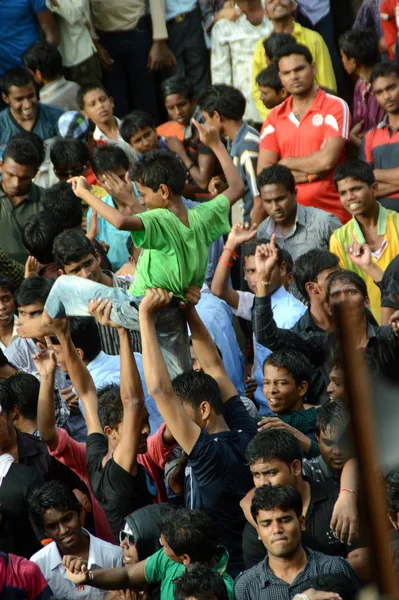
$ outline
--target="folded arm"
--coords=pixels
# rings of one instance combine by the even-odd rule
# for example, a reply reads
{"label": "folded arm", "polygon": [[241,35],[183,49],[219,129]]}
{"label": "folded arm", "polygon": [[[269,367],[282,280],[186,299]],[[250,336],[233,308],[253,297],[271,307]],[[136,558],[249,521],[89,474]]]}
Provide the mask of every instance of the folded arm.
{"label": "folded arm", "polygon": [[299,171],[306,173],[319,174],[329,171],[337,164],[346,144],[346,139],[339,137],[329,137],[323,144],[322,148],[306,156],[300,157],[287,157],[279,161],[282,164],[288,167],[289,169]]}

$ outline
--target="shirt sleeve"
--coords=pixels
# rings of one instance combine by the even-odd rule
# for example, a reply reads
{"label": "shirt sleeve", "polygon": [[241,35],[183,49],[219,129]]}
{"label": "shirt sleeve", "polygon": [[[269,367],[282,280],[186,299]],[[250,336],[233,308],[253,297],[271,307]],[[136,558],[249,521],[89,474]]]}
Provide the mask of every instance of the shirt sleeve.
{"label": "shirt sleeve", "polygon": [[372,131],[369,132],[367,132],[361,144],[359,152],[359,158],[369,163],[374,168],[374,163],[372,149]]}
{"label": "shirt sleeve", "polygon": [[320,85],[329,89],[335,92],[337,91],[337,87],[336,80],[329,51],[328,48],[321,35],[317,35],[317,40],[314,46],[314,60],[317,67],[317,80]]}
{"label": "shirt sleeve", "polygon": [[232,311],[236,316],[250,321],[252,316],[252,309],[254,302],[255,295],[251,292],[247,292],[239,290],[236,290],[239,300],[237,309],[232,309]]}
{"label": "shirt sleeve", "polygon": [[193,209],[197,216],[201,221],[204,232],[206,242],[208,245],[220,237],[220,236],[230,232],[230,224],[229,220],[230,212],[230,203],[226,195],[220,194],[215,199],[202,203]]}
{"label": "shirt sleeve", "polygon": [[168,253],[174,251],[171,242],[173,238],[169,233],[170,227],[174,225],[173,221],[177,218],[164,209],[155,209],[136,215],[141,219],[144,229],[137,231],[132,231],[131,235],[135,246],[145,249],[152,249]]}
{"label": "shirt sleeve", "polygon": [[172,444],[168,444],[164,441],[163,434],[166,428],[166,424],[164,422],[153,435],[149,436],[147,442],[148,446],[147,453],[151,458],[157,466],[158,465],[161,469],[164,469],[167,460],[172,452],[176,448],[176,443]]}
{"label": "shirt sleeve", "polygon": [[340,266],[341,268],[345,268],[345,263],[341,245],[340,244],[336,235],[334,231],[330,239],[330,251],[338,257],[340,262]]}
{"label": "shirt sleeve", "polygon": [[257,75],[267,66],[266,62],[265,53],[263,45],[263,40],[258,40],[256,43],[252,63],[252,95],[255,102],[256,107],[263,122],[265,120],[268,114],[268,110],[263,103],[260,98],[260,92],[256,79]]}
{"label": "shirt sleeve", "polygon": [[144,569],[144,573],[146,580],[150,583],[163,581],[162,580],[164,577],[168,566],[169,560],[165,553],[163,547],[161,549],[146,559]]}
{"label": "shirt sleeve", "polygon": [[256,181],[256,175],[258,156],[259,155],[258,148],[251,150],[245,150],[240,158],[242,166],[246,175],[247,183],[248,181],[249,188],[253,197],[258,196],[259,194]]}
{"label": "shirt sleeve", "polygon": [[345,101],[337,97],[336,96],[328,108],[328,113],[325,117],[324,122],[328,127],[326,131],[325,138],[327,139],[331,137],[340,137],[349,141],[351,118],[349,108]]}
{"label": "shirt sleeve", "polygon": [[13,570],[18,573],[18,578],[22,579],[22,582],[27,600],[46,600],[52,597],[53,595],[39,567],[34,563],[24,558],[11,555],[9,555],[9,561],[13,560]]}
{"label": "shirt sleeve", "polygon": [[250,436],[251,439],[257,432],[257,426],[253,418],[249,414],[239,396],[234,396],[224,403],[224,414],[225,420],[230,429],[234,429],[239,430]]}
{"label": "shirt sleeve", "polygon": [[384,40],[387,46],[389,56],[393,61],[395,57],[394,50],[394,46],[396,42],[398,33],[395,17],[395,10],[394,3],[390,0],[384,0],[380,6],[380,16],[381,24],[383,35]]}
{"label": "shirt sleeve", "polygon": [[280,156],[281,152],[276,133],[276,110],[275,108],[270,111],[262,128],[260,136],[260,143],[259,148],[268,150],[276,153]]}
{"label": "shirt sleeve", "polygon": [[86,457],[86,444],[82,442],[78,442],[72,438],[70,436],[66,430],[62,428],[57,428],[58,438],[58,445],[54,450],[48,449],[50,454],[59,461],[79,474],[81,478],[87,478]]}
{"label": "shirt sleeve", "polygon": [[40,12],[48,10],[48,9],[46,5],[46,0],[30,0],[31,8],[36,15],[39,11]]}
{"label": "shirt sleeve", "polygon": [[222,19],[215,24],[212,31],[211,41],[212,45],[211,60],[211,72],[213,85],[223,83],[229,85],[233,85],[232,68],[232,62],[230,52],[230,48],[227,40],[224,40],[223,30],[226,26],[226,20]]}

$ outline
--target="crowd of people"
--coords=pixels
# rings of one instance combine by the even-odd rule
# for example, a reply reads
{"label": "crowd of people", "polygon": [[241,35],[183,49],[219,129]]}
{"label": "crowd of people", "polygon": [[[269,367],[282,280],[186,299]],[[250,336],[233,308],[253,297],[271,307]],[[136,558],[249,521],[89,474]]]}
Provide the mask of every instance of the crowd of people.
{"label": "crowd of people", "polygon": [[[391,386],[399,386],[399,22],[397,1],[365,0],[355,15],[348,3],[325,0],[181,0],[4,0],[0,1],[1,164],[0,199],[0,600],[138,600],[351,600],[374,578],[367,524],[357,514],[363,495],[356,452],[347,440],[353,414],[337,320],[337,305],[346,311],[353,348],[371,377],[380,376]],[[397,571],[399,515],[399,471],[382,472],[387,498],[386,525],[392,539],[392,570]]]}

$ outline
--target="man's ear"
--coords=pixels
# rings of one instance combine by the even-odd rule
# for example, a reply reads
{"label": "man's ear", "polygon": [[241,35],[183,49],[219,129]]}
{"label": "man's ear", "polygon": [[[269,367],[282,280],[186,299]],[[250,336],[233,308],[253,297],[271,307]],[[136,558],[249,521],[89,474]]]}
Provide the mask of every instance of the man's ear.
{"label": "man's ear", "polygon": [[299,476],[301,474],[302,470],[302,465],[300,460],[296,459],[291,463],[291,470],[295,476]]}
{"label": "man's ear", "polygon": [[62,275],[66,275],[66,273],[63,269],[59,268],[58,270],[58,274],[61,276]]}
{"label": "man's ear", "polygon": [[287,274],[287,265],[285,261],[284,261],[279,265],[280,276],[283,277]]}
{"label": "man's ear", "polygon": [[317,283],[315,282],[310,281],[305,283],[305,289],[310,297],[316,291]]}
{"label": "man's ear", "polygon": [[298,519],[298,520],[300,524],[301,530],[302,532],[306,530],[306,521],[305,516],[301,515]]}
{"label": "man's ear", "polygon": [[288,97],[288,93],[286,89],[284,88],[286,87],[282,87],[281,91],[280,92],[281,97],[284,99],[286,99]]}
{"label": "man's ear", "polygon": [[2,98],[4,102],[8,105],[9,105],[9,102],[8,95],[4,93],[2,93]]}
{"label": "man's ear", "polygon": [[299,396],[303,398],[306,394],[308,390],[309,384],[309,382],[305,381],[304,381],[300,383],[298,387],[298,392]]}
{"label": "man's ear", "polygon": [[76,348],[76,350],[82,360],[84,360],[84,353],[82,349],[78,348]]}
{"label": "man's ear", "polygon": [[104,430],[104,435],[108,438],[110,438],[112,434],[112,428],[107,425],[106,427],[105,425],[103,432]]}

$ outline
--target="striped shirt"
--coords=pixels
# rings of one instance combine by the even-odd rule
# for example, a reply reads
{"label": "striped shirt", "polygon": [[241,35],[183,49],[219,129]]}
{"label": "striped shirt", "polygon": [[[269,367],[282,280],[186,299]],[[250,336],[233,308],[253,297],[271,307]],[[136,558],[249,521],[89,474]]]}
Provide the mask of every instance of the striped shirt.
{"label": "striped shirt", "polygon": [[257,163],[259,151],[259,143],[260,139],[259,134],[254,128],[243,122],[234,140],[228,147],[229,152],[237,169],[243,181],[245,189],[243,198],[238,201],[237,205],[241,210],[241,214],[237,220],[248,222],[250,221],[250,215],[253,205],[253,198],[259,195],[256,182],[256,177]]}

